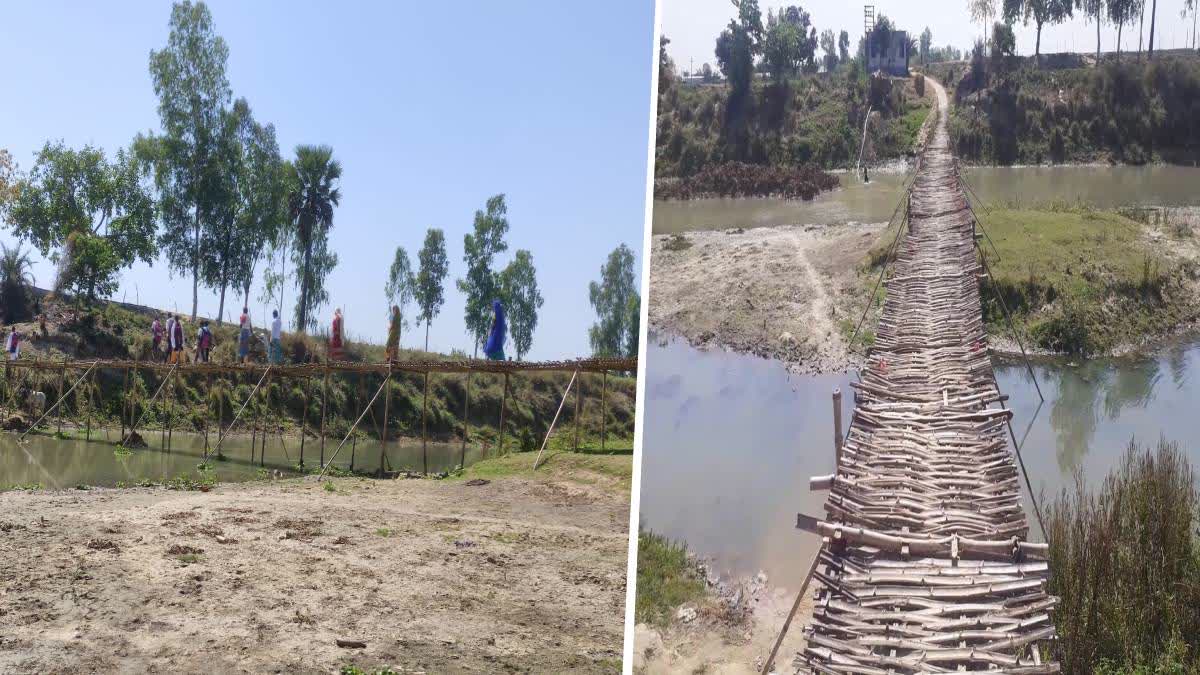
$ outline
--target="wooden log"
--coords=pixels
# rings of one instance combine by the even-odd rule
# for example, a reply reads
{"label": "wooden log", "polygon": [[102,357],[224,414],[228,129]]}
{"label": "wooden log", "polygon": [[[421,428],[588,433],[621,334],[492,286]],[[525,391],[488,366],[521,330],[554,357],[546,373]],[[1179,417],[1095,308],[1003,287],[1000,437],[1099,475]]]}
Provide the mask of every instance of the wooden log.
{"label": "wooden log", "polygon": [[324,373],[322,388],[322,403],[319,434],[320,436],[320,464],[324,466],[326,427],[326,419],[328,396],[328,389],[330,372],[327,368]]}
{"label": "wooden log", "polygon": [[842,433],[841,411],[842,395],[840,388],[835,388],[832,395],[833,405],[834,437],[835,463],[835,473],[841,465],[842,445],[843,434]]}

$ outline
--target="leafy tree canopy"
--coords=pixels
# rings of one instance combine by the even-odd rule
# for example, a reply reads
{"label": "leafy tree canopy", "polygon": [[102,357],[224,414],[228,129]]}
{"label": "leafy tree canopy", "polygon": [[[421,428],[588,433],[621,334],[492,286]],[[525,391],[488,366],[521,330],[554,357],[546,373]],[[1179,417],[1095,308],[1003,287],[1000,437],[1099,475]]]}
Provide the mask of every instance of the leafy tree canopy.
{"label": "leafy tree canopy", "polygon": [[636,338],[631,338],[631,331],[637,331],[636,327],[630,324],[630,303],[637,294],[635,281],[633,252],[623,243],[611,252],[601,270],[601,280],[589,284],[589,300],[599,319],[589,330],[589,340],[595,356],[617,356],[628,353],[629,346],[636,343]]}
{"label": "leafy tree canopy", "polygon": [[518,360],[522,359],[529,351],[532,345],[533,334],[538,322],[538,311],[543,304],[543,299],[539,291],[531,253],[526,250],[517,250],[514,258],[501,273],[500,278],[503,299],[507,312],[509,329]]}
{"label": "leafy tree canopy", "polygon": [[474,232],[464,235],[464,261],[467,267],[466,277],[457,280],[457,288],[467,296],[463,315],[467,331],[477,345],[482,345],[487,336],[491,323],[492,301],[499,297],[499,281],[493,267],[494,256],[507,250],[507,244],[504,240],[509,228],[504,193],[488,198],[485,211],[476,211],[474,218]]}
{"label": "leafy tree canopy", "polygon": [[426,349],[428,349],[428,339],[429,327],[433,318],[437,316],[444,301],[444,280],[448,272],[448,260],[446,251],[444,231],[431,227],[427,232],[422,248],[418,255],[419,265],[415,286],[415,298],[420,311],[418,320],[424,323],[426,328]]}

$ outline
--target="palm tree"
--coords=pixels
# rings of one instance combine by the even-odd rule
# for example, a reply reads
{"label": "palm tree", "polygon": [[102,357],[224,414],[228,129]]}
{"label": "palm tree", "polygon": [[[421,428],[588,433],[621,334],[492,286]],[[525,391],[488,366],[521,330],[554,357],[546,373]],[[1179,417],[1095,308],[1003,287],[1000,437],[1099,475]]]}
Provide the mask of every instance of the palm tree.
{"label": "palm tree", "polygon": [[323,298],[323,281],[327,266],[314,264],[314,256],[330,256],[325,250],[326,237],[333,224],[333,212],[340,200],[340,190],[335,184],[340,181],[342,170],[340,162],[333,158],[331,146],[300,145],[296,149],[296,158],[293,165],[293,182],[288,201],[289,207],[295,230],[295,245],[299,260],[300,296],[298,300],[296,320],[298,330],[305,331],[314,321],[310,311],[321,303],[313,299]]}
{"label": "palm tree", "polygon": [[0,304],[6,322],[13,323],[28,318],[29,312],[30,290],[35,281],[32,271],[33,264],[28,252],[19,243],[13,248],[0,244]]}

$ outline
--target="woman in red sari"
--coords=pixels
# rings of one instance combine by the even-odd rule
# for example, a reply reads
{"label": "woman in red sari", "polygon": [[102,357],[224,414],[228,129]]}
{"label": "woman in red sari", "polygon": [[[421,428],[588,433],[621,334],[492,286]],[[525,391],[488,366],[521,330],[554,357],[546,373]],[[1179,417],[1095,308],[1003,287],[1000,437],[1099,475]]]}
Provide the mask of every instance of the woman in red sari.
{"label": "woman in red sari", "polygon": [[343,333],[343,319],[341,309],[337,307],[334,314],[329,344],[329,361],[345,361],[345,356]]}

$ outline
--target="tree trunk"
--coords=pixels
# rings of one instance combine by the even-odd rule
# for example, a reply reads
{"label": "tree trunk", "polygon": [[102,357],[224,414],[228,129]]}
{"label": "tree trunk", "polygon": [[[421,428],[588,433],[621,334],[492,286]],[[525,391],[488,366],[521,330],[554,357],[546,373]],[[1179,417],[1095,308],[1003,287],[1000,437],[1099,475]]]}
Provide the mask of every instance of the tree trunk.
{"label": "tree trunk", "polygon": [[1143,49],[1144,25],[1144,1],[1141,6],[1139,17],[1139,38],[1138,57],[1140,62]]}
{"label": "tree trunk", "polygon": [[217,325],[219,326],[223,325],[224,308],[227,283],[223,282],[222,283],[220,295],[218,316],[217,321]]}
{"label": "tree trunk", "polygon": [[1155,35],[1156,13],[1156,8],[1157,0],[1152,0],[1151,22],[1150,31],[1147,54],[1149,59],[1152,60],[1153,56]]}
{"label": "tree trunk", "polygon": [[429,326],[430,322],[426,320],[426,326],[425,347],[425,351],[428,352],[429,348]]}
{"label": "tree trunk", "polygon": [[1035,45],[1035,63],[1040,66],[1040,40],[1043,26],[1044,22],[1039,21],[1037,24],[1037,33]]}
{"label": "tree trunk", "polygon": [[1096,63],[1097,67],[1099,67],[1101,59],[1101,15],[1098,7],[1096,17],[1096,30],[1097,40]]}
{"label": "tree trunk", "polygon": [[198,292],[199,270],[200,246],[200,230],[199,207],[197,207],[194,218],[195,245],[194,249],[193,268],[193,302],[191,316],[193,322],[196,320],[198,308]]}
{"label": "tree trunk", "polygon": [[303,269],[301,272],[301,287],[300,304],[298,314],[298,330],[302,333],[306,333],[308,324],[308,318],[307,313],[308,307],[307,303],[309,288],[310,248],[306,247],[304,252],[303,261]]}
{"label": "tree trunk", "polygon": [[1123,23],[1118,23],[1118,34],[1117,45],[1116,58],[1118,64],[1120,61],[1121,39],[1122,35]]}

